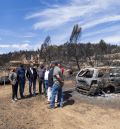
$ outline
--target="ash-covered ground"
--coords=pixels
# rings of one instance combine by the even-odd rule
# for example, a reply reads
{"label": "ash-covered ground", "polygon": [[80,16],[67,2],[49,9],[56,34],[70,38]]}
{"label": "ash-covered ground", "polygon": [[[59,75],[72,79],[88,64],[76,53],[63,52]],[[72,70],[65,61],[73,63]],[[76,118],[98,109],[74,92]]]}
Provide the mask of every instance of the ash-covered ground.
{"label": "ash-covered ground", "polygon": [[[22,100],[21,99],[14,103],[11,100],[11,87],[10,85],[3,87],[5,86],[0,86],[0,129],[69,129],[119,129],[120,125],[119,120],[120,122],[120,94],[106,94],[104,98],[104,96],[98,96],[92,97],[83,95],[75,91],[75,88],[73,84],[73,81],[69,80],[65,81],[64,92],[64,100],[65,98],[64,107],[62,108],[56,108],[52,110],[48,109],[47,99],[43,96],[36,95],[38,96],[35,97],[27,98],[28,92],[28,82],[26,85],[25,91],[26,98]],[[38,84],[37,86],[37,93],[38,91]]]}

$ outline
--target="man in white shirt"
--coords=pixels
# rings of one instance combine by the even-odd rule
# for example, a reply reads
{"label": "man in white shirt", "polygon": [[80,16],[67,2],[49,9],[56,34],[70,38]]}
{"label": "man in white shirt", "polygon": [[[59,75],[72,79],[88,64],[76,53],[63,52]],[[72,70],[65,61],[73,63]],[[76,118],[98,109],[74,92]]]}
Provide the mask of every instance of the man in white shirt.
{"label": "man in white shirt", "polygon": [[45,71],[44,78],[45,91],[45,96],[47,96],[48,84],[48,79],[49,71],[49,67],[47,67]]}

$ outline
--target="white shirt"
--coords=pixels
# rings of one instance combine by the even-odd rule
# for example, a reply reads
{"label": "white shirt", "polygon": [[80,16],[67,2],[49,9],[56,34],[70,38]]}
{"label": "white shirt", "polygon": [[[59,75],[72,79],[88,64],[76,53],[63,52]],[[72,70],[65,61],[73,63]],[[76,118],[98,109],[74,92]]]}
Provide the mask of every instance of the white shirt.
{"label": "white shirt", "polygon": [[45,71],[44,80],[48,80],[48,78],[49,70],[47,70]]}
{"label": "white shirt", "polygon": [[30,68],[31,73],[33,74],[33,70],[34,69]]}

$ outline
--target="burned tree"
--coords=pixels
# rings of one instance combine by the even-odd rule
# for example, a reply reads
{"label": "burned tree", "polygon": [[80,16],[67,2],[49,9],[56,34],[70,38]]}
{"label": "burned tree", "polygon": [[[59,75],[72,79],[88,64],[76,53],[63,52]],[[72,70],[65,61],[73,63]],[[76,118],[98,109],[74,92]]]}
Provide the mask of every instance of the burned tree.
{"label": "burned tree", "polygon": [[[100,40],[100,42],[99,43],[95,45],[94,52],[96,65],[98,66],[99,63],[99,66],[101,62],[101,64],[105,63],[106,62],[106,59],[104,58],[105,54],[109,54],[107,52],[107,45],[104,40]],[[104,61],[105,61],[105,62],[104,62]]]}
{"label": "burned tree", "polygon": [[44,41],[42,45],[41,44],[40,56],[44,59],[45,63],[48,59],[50,62],[50,57],[51,59],[50,54],[50,48],[49,48],[51,40],[50,36],[47,36]]}
{"label": "burned tree", "polygon": [[69,53],[68,58],[69,56],[69,55],[73,58],[75,59],[78,69],[80,70],[79,61],[79,53],[78,42],[81,34],[81,30],[82,28],[78,26],[78,24],[74,26],[70,37],[70,41],[68,43],[68,55]]}

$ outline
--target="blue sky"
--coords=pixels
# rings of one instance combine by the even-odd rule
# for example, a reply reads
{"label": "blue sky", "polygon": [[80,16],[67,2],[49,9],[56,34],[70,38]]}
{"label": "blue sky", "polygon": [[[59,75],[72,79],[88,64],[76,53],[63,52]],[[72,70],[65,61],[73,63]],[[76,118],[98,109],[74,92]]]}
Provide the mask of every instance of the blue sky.
{"label": "blue sky", "polygon": [[72,29],[75,24],[79,24],[82,28],[81,42],[99,42],[102,38],[107,42],[112,44],[116,44],[120,45],[120,0],[0,0],[0,53],[7,53],[11,51],[26,50],[34,50],[40,47],[44,40],[47,35],[51,36],[51,44],[60,44],[64,43],[69,40]]}

